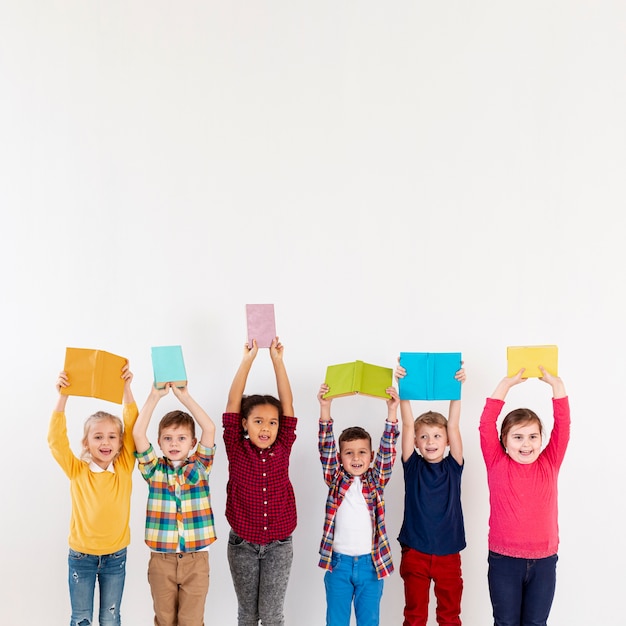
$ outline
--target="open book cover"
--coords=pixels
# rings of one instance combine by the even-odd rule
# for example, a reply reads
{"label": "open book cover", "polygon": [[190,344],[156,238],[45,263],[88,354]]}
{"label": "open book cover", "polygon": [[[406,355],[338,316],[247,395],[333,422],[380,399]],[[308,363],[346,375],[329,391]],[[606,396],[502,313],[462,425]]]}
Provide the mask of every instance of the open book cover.
{"label": "open book cover", "polygon": [[406,376],[398,380],[400,400],[461,400],[461,382],[455,379],[455,374],[462,366],[461,352],[443,353],[417,352],[400,352],[400,364],[406,371]]}
{"label": "open book cover", "polygon": [[123,367],[128,363],[126,358],[102,350],[67,347],[66,350],[64,368],[70,383],[69,387],[61,389],[61,394],[71,396],[80,396],[93,397],[119,404],[123,402],[124,381],[121,376]]}
{"label": "open book cover", "polygon": [[387,399],[391,397],[384,391],[393,384],[393,369],[370,364],[358,360],[353,362],[328,366],[326,373],[325,382],[329,388],[329,392],[323,397],[330,398],[359,394]]}
{"label": "open book cover", "polygon": [[507,377],[515,376],[521,368],[526,368],[522,378],[540,377],[542,376],[539,366],[543,366],[548,372],[554,376],[558,376],[558,347],[555,345],[539,345],[535,346],[511,346],[507,347]]}
{"label": "open book cover", "polygon": [[253,340],[256,339],[258,348],[269,348],[276,335],[275,311],[273,304],[246,304],[246,314],[247,326],[248,344],[251,348]]}
{"label": "open book cover", "polygon": [[151,352],[154,377],[154,386],[158,389],[163,389],[167,383],[172,383],[178,387],[184,387],[187,382],[187,376],[182,351],[181,345],[174,345],[172,346],[159,346],[151,348]]}

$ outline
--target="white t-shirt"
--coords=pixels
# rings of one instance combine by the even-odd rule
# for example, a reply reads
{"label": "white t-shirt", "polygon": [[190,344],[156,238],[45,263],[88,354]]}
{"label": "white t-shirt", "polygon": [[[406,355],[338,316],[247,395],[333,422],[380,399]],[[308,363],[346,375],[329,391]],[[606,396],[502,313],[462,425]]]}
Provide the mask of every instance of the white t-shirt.
{"label": "white t-shirt", "polygon": [[350,556],[359,556],[371,553],[373,537],[373,524],[368,507],[362,492],[362,482],[360,477],[354,477],[354,481],[348,490],[336,513],[333,544],[333,551]]}

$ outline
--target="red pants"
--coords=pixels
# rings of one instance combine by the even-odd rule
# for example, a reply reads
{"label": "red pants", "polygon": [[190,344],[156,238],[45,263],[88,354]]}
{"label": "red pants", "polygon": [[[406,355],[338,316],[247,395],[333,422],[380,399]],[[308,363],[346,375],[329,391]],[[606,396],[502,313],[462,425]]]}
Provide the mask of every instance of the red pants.
{"label": "red pants", "polygon": [[400,575],[404,582],[405,593],[404,626],[426,626],[428,618],[428,608],[431,580],[434,581],[434,589],[437,602],[436,614],[438,626],[460,626],[461,599],[463,584],[461,570],[461,559],[459,553],[443,556],[430,555],[403,546],[400,568]]}

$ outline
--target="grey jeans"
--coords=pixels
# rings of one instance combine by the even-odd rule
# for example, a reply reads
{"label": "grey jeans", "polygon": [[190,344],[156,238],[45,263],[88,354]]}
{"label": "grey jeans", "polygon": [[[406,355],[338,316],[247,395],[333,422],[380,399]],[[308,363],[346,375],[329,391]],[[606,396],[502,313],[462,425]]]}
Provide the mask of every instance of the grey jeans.
{"label": "grey jeans", "polygon": [[293,556],[292,537],[264,545],[249,543],[230,530],[227,554],[235,591],[238,599],[238,626],[257,626],[260,619],[262,626],[284,626],[283,608]]}

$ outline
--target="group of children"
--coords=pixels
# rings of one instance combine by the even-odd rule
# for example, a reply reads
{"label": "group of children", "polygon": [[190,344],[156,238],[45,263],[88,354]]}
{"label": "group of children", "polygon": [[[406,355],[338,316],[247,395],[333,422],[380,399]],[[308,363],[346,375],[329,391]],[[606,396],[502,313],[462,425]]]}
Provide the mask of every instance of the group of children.
{"label": "group of children", "polygon": [[[50,424],[48,441],[53,455],[70,480],[72,507],[69,538],[68,577],[71,605],[71,626],[92,624],[95,585],[100,584],[99,625],[119,625],[129,531],[131,484],[135,458],[149,487],[144,538],[151,552],[147,571],[157,626],[202,626],[209,583],[208,547],[216,538],[208,483],[215,453],[215,424],[184,387],[152,388],[140,413],[131,392],[132,374],[126,365],[121,374],[124,381],[123,420],[100,411],[85,422],[80,459],[70,450],[65,421],[66,396],[60,393]],[[353,608],[358,626],[378,626],[384,578],[393,572],[392,553],[385,525],[384,489],[392,473],[399,433],[398,408],[402,419],[401,454],[405,480],[404,517],[399,537],[401,548],[400,574],[405,590],[404,626],[426,626],[431,582],[437,599],[436,615],[439,626],[460,625],[462,582],[460,551],[466,546],[460,493],[464,450],[459,429],[461,400],[451,401],[448,418],[431,410],[414,419],[409,400],[400,400],[395,387],[388,388],[387,417],[377,453],[373,451],[370,434],[361,427],[345,428],[336,441],[327,386],[320,385],[319,449],[324,479],[328,488],[319,564],[325,570],[326,626],[348,626]],[[543,429],[539,417],[528,409],[515,409],[504,418],[498,435],[496,423],[509,388],[524,381],[523,370],[502,380],[487,401],[480,420],[481,447],[487,469],[490,497],[488,580],[495,626],[545,625],[554,595],[558,540],[557,511],[557,478],[569,437],[569,405],[562,380],[542,369],[542,379],[553,389],[554,423],[549,442],[542,450]],[[283,358],[284,346],[275,338],[269,350],[279,395],[244,395],[247,379],[259,348],[247,345],[230,389],[223,418],[224,442],[229,464],[226,517],[230,525],[227,556],[238,603],[238,626],[276,626],[284,624],[283,609],[293,556],[292,535],[297,523],[294,491],[289,476],[289,457],[297,434],[292,393]],[[171,391],[187,411],[168,412],[158,423],[159,458],[146,435],[156,404]],[[65,372],[59,373],[57,391],[72,386]],[[455,378],[464,383],[466,371],[461,367]],[[407,373],[399,365],[395,372],[397,380]]]}

